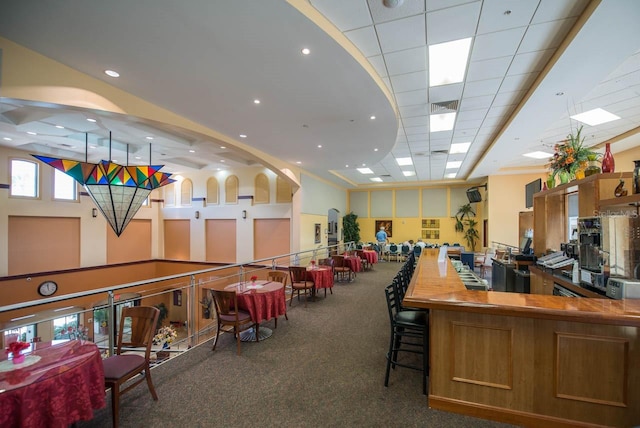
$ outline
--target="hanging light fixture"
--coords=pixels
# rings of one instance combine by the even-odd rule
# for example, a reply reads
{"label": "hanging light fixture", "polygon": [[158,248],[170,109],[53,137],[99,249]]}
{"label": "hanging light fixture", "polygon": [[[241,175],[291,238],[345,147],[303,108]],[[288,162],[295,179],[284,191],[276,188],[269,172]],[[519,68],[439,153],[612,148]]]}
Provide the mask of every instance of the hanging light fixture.
{"label": "hanging light fixture", "polygon": [[[31,155],[41,161],[67,174],[80,183],[91,197],[118,237],[119,237],[152,191],[153,190],[176,181],[170,178],[171,174],[159,172],[163,165],[125,166],[109,161],[102,160],[99,164],[35,155]],[[111,132],[109,142],[111,146]]]}

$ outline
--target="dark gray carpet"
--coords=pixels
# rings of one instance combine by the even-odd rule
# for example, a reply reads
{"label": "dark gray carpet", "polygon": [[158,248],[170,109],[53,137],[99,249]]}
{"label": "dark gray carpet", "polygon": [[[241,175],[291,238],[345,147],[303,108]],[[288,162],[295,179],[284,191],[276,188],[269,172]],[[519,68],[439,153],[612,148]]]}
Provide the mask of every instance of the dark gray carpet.
{"label": "dark gray carpet", "polygon": [[[388,388],[384,387],[385,356],[389,338],[389,323],[383,289],[401,267],[401,263],[378,263],[372,271],[358,273],[355,282],[335,285],[333,295],[321,296],[305,308],[303,299],[288,310],[289,321],[281,318],[271,337],[259,343],[242,343],[242,356],[236,356],[235,340],[231,334],[221,336],[216,352],[211,351],[210,341],[151,370],[160,401],[154,402],[144,383],[122,397],[120,423],[122,427],[339,427],[350,426],[367,427],[390,426],[419,427],[504,427],[508,425],[429,409],[422,391],[420,372],[404,368],[392,371]],[[79,423],[78,428],[111,426],[110,404],[107,398],[107,407],[96,412],[94,421]],[[273,328],[273,321],[266,326]]]}

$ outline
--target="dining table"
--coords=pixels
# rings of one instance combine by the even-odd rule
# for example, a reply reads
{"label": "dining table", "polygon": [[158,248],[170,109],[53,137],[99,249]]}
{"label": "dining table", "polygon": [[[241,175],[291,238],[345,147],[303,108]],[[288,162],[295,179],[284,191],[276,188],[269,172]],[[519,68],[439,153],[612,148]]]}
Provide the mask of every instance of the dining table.
{"label": "dining table", "polygon": [[[286,304],[284,284],[276,281],[260,280],[248,281],[237,282],[226,286],[224,290],[231,290],[235,289],[237,293],[238,306],[249,313],[253,322],[259,324],[263,321],[275,319],[283,315],[286,317]],[[247,342],[257,340],[254,328],[243,331],[241,334],[241,340]],[[273,331],[269,328],[261,326],[258,329],[260,340],[266,339],[272,335]]]}
{"label": "dining table", "polygon": [[316,265],[312,266],[307,266],[307,278],[314,282],[314,297],[319,289],[332,289],[334,285],[334,276],[333,269],[329,266],[319,266]]}
{"label": "dining table", "polygon": [[357,272],[361,272],[363,271],[362,262],[359,256],[355,255],[345,255],[344,258],[345,263],[351,268],[352,272],[354,272],[354,276]]}
{"label": "dining table", "polygon": [[64,340],[66,341],[35,342],[22,352],[25,361],[17,365],[4,351],[0,357],[0,427],[56,427],[65,428],[79,421],[87,421],[94,417],[93,411],[105,407],[105,382],[101,354],[95,343],[83,340]]}
{"label": "dining table", "polygon": [[370,265],[372,265],[378,262],[378,253],[374,250],[365,250],[367,249],[363,250],[363,253],[369,264]]}

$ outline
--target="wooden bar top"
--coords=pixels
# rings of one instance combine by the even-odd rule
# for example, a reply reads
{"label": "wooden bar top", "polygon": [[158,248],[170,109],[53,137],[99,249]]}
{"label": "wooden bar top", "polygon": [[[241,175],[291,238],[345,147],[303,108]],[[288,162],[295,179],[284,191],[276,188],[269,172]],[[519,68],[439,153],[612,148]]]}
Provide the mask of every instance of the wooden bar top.
{"label": "wooden bar top", "polygon": [[599,324],[623,325],[640,327],[640,299],[615,300],[604,298],[575,298],[556,296],[488,291],[467,290],[450,261],[446,259],[444,263],[438,263],[438,249],[425,249],[420,257],[403,302],[408,307],[474,312],[531,318],[550,319]]}

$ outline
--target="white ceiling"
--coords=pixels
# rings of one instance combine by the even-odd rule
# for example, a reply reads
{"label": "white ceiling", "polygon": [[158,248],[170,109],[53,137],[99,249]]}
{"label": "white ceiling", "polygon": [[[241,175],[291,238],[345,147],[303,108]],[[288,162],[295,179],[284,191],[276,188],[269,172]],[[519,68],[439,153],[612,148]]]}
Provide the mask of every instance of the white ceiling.
{"label": "white ceiling", "polygon": [[[463,161],[455,179],[472,180],[503,171],[543,171],[545,162],[522,157],[525,152],[550,149],[578,125],[569,116],[598,106],[622,117],[617,121],[595,127],[585,126],[586,144],[592,146],[640,126],[640,2],[630,0],[602,1],[584,24],[577,26],[589,0],[406,0],[394,10],[383,6],[381,0],[310,0],[310,4],[336,26],[370,63],[391,92],[399,116],[371,75],[329,35],[283,0],[184,2],[165,0],[112,0],[105,2],[78,0],[5,0],[0,3],[0,35],[15,42],[262,151],[345,186],[369,185],[371,175],[361,175],[355,168],[366,164],[383,183],[397,185],[442,182],[447,160]],[[129,143],[130,163],[148,162],[151,141],[152,162],[165,164],[167,172],[246,166],[260,161],[247,153],[192,133],[133,118],[78,109],[63,109],[0,98],[0,144],[58,157],[85,157],[85,132],[90,132],[90,162],[108,157],[108,132],[113,133],[112,157],[121,162]],[[474,37],[464,83],[428,88],[428,45]],[[429,133],[431,103],[459,100],[458,115],[453,131]],[[450,144],[472,142],[467,154],[447,154]],[[614,145],[614,152],[640,145],[637,135]],[[412,157],[414,166],[400,167],[394,160],[400,157]],[[104,69],[116,69],[122,76],[115,80],[104,75]],[[312,49],[309,57],[299,54],[303,46]],[[98,118],[96,125],[85,121],[88,116]],[[405,177],[401,171],[414,171],[416,176]]]}

